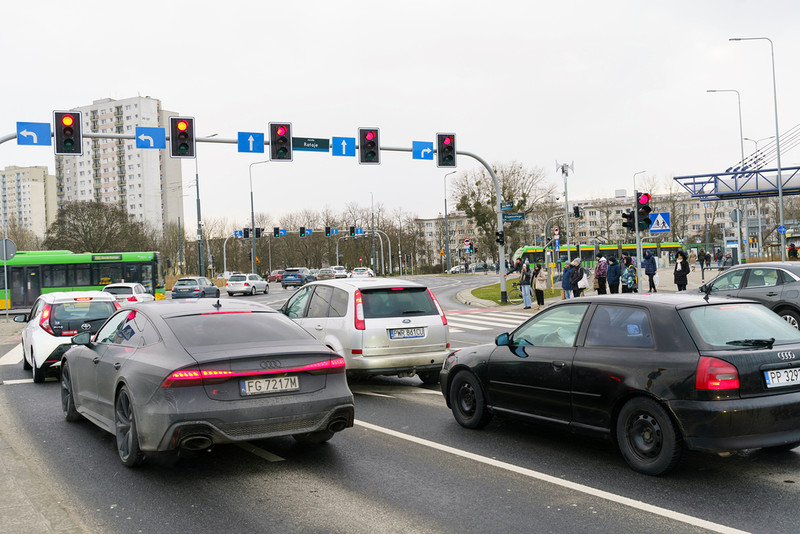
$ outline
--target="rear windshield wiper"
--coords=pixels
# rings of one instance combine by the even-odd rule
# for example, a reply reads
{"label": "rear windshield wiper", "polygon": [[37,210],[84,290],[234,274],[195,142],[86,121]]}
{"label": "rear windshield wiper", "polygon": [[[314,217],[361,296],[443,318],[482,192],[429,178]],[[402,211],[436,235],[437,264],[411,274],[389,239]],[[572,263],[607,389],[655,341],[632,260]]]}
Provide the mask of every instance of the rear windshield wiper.
{"label": "rear windshield wiper", "polygon": [[726,342],[727,345],[743,346],[754,347],[765,347],[771,350],[775,341],[775,338],[770,338],[768,339],[753,339],[735,340]]}
{"label": "rear windshield wiper", "polygon": [[425,313],[425,310],[407,310],[402,312],[404,314],[414,314]]}

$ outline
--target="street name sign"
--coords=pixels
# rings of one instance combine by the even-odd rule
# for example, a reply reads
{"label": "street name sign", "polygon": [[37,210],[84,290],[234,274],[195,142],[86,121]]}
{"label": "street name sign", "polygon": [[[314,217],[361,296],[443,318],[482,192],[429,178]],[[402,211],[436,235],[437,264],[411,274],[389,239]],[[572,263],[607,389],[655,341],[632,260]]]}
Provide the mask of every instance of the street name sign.
{"label": "street name sign", "polygon": [[503,221],[521,221],[525,219],[524,213],[522,212],[519,212],[515,213],[503,213],[502,215]]}
{"label": "street name sign", "polygon": [[157,127],[145,127],[137,126],[135,130],[136,142],[136,148],[141,149],[166,149],[166,144],[165,129]]}
{"label": "street name sign", "polygon": [[47,146],[51,145],[51,129],[49,123],[17,122],[17,145],[30,145]]}
{"label": "street name sign", "polygon": [[265,153],[265,148],[264,142],[265,140],[265,134],[257,132],[238,132],[237,142],[238,148],[238,152],[243,153]]}
{"label": "street name sign", "polygon": [[292,148],[296,151],[307,151],[328,152],[330,148],[330,140],[322,138],[312,138],[292,137]]}
{"label": "street name sign", "polygon": [[510,210],[510,209],[514,209],[514,202],[512,201],[503,201],[505,202],[501,202],[501,211]]}

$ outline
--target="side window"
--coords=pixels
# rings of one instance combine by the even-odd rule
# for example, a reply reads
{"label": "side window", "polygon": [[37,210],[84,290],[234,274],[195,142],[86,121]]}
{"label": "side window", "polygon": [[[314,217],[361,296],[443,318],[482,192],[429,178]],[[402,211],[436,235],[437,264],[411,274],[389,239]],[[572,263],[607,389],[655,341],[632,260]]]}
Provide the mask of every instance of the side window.
{"label": "side window", "polygon": [[600,305],[595,311],[588,329],[585,346],[620,347],[654,347],[648,313],[640,308],[624,306],[616,306]]}
{"label": "side window", "polygon": [[576,304],[563,306],[542,312],[521,326],[512,333],[511,344],[520,345],[530,345],[546,347],[570,347],[574,345],[576,337],[585,313],[588,308],[588,304]]}
{"label": "side window", "polygon": [[749,288],[758,287],[764,287],[775,286],[779,284],[779,278],[777,270],[773,269],[759,268],[751,269],[745,287]]}
{"label": "side window", "polygon": [[29,319],[32,319],[38,314],[42,307],[42,302],[41,300],[37,300],[34,304],[31,310],[30,314]]}
{"label": "side window", "polygon": [[288,300],[286,310],[286,315],[290,318],[301,318],[305,309],[312,288],[308,287],[301,289]]}
{"label": "side window", "polygon": [[131,311],[126,315],[126,320],[117,333],[114,342],[123,345],[133,347],[140,347],[152,344],[158,341],[159,337],[153,326],[144,315],[135,311]]}
{"label": "side window", "polygon": [[317,286],[312,297],[311,298],[306,316],[309,317],[328,317],[330,304],[333,292],[333,288],[326,286]]}
{"label": "side window", "polygon": [[120,328],[128,317],[129,311],[122,311],[111,317],[96,335],[95,341],[98,343],[117,343],[119,342],[114,340],[118,338],[122,339],[119,333]]}
{"label": "side window", "polygon": [[742,281],[745,271],[744,269],[740,269],[724,274],[716,279],[712,284],[712,291],[738,290],[741,286]]}
{"label": "side window", "polygon": [[348,293],[342,289],[334,288],[333,294],[331,300],[331,304],[329,312],[329,317],[343,317],[346,315],[348,304]]}

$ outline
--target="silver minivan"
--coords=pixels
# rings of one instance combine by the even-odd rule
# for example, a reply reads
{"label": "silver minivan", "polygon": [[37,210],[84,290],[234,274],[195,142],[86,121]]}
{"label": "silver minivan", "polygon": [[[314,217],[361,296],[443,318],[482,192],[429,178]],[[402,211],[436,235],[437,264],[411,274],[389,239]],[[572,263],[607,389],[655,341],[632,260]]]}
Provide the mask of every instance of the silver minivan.
{"label": "silver minivan", "polygon": [[350,278],[314,282],[301,288],[292,295],[280,310],[321,342],[346,358],[348,377],[355,378],[365,375],[383,375],[410,376],[416,373],[425,384],[435,384],[444,361],[450,350],[449,329],[445,315],[434,295],[425,285],[402,280],[355,279]]}

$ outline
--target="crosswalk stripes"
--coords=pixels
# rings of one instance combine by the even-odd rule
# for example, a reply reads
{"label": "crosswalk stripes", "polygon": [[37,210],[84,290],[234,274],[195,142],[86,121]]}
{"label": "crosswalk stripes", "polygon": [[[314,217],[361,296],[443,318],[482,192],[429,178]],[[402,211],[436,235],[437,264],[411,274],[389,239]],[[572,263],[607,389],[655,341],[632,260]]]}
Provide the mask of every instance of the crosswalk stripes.
{"label": "crosswalk stripes", "polygon": [[468,313],[448,314],[447,318],[451,333],[458,333],[466,330],[475,331],[486,331],[499,328],[506,329],[513,329],[532,316],[529,314],[510,312],[483,312],[481,313]]}

